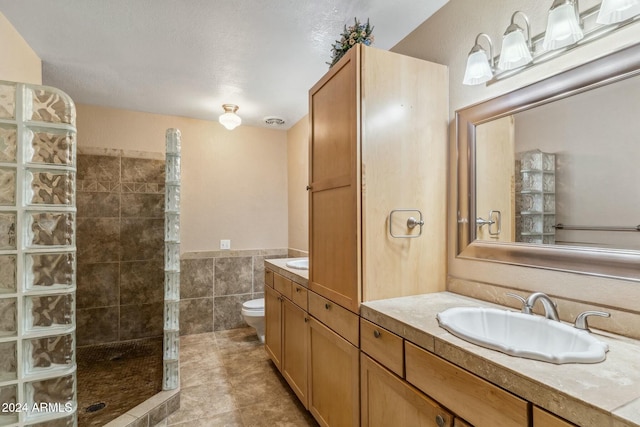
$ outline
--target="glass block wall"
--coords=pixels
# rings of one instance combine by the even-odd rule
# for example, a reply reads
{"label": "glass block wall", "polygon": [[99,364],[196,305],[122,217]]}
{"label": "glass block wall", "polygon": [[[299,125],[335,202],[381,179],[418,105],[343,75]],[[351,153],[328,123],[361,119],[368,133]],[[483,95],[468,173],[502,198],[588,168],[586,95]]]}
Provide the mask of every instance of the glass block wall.
{"label": "glass block wall", "polygon": [[180,280],[180,163],[181,133],[178,129],[167,129],[166,134],[166,157],[165,216],[165,298],[164,319],[163,390],[169,390],[177,388],[179,384],[179,334]]}
{"label": "glass block wall", "polygon": [[74,102],[65,94],[55,88],[0,81],[0,406],[0,426],[76,425],[75,300],[75,211],[76,137]]}

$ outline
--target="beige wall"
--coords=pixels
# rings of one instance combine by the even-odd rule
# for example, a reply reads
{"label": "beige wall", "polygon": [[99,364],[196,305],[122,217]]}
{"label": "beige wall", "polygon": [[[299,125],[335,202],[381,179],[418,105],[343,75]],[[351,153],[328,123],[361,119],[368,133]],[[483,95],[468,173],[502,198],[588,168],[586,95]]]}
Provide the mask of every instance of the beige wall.
{"label": "beige wall", "polygon": [[288,196],[288,216],[289,248],[308,252],[308,193],[306,189],[309,178],[309,158],[308,149],[309,127],[309,119],[307,114],[287,131],[287,142]]}
{"label": "beige wall", "polygon": [[[486,31],[499,47],[502,34],[508,25],[511,14],[517,10],[523,11],[531,18],[533,35],[544,31],[547,11],[551,1],[535,2],[528,0],[488,0],[480,2],[473,0],[452,0],[391,50],[450,66],[450,119],[454,120],[454,111],[466,106],[513,90],[637,42],[640,38],[640,24],[635,24],[605,38],[574,50],[561,57],[539,65],[510,78],[486,87],[482,85],[473,87],[463,86],[462,81],[467,55],[478,33]],[[493,263],[460,259],[455,257],[456,217],[455,191],[450,191],[449,204],[449,243],[448,270],[453,279],[464,279],[518,289],[544,291],[558,297],[632,310],[638,313],[637,302],[640,298],[640,285],[632,282]],[[450,153],[450,189],[456,189],[455,163],[456,154],[453,148]],[[580,1],[582,10],[594,5],[597,1]],[[497,288],[492,288],[494,293],[504,292]]]}
{"label": "beige wall", "polygon": [[28,83],[42,85],[42,64],[41,60],[1,12],[0,15],[0,80],[4,80]]}
{"label": "beige wall", "polygon": [[216,122],[106,108],[77,104],[78,148],[93,147],[164,153],[166,128],[179,128],[182,134],[181,252],[219,250],[220,239],[231,239],[231,249],[287,248],[287,133],[283,131],[244,126],[229,132]]}

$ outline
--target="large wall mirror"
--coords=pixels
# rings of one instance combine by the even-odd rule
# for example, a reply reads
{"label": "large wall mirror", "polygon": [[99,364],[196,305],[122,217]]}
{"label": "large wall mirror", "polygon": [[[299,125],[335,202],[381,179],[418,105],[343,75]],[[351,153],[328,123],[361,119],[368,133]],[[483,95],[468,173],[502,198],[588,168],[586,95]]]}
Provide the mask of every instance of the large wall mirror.
{"label": "large wall mirror", "polygon": [[494,99],[456,111],[458,155],[458,257],[486,260],[640,281],[640,48],[639,44]]}

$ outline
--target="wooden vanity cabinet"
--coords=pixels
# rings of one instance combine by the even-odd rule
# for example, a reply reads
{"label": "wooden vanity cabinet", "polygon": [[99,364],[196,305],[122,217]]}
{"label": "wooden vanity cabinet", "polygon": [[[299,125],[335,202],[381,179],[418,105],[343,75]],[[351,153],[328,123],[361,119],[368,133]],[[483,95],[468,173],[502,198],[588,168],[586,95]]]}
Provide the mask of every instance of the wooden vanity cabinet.
{"label": "wooden vanity cabinet", "polygon": [[309,317],[308,313],[288,299],[284,299],[282,304],[282,367],[281,371],[283,376],[306,409],[308,407],[308,358],[309,336]]}
{"label": "wooden vanity cabinet", "polygon": [[541,409],[535,405],[533,408],[533,427],[576,427],[575,425]]}
{"label": "wooden vanity cabinet", "polygon": [[[442,290],[445,280],[446,252],[446,182],[448,110],[447,99],[448,72],[445,66],[357,44],[309,91],[310,113],[309,238],[310,258],[309,289],[358,314],[360,302]],[[421,211],[426,222],[423,227],[408,228],[407,221],[411,215],[418,220]],[[415,211],[397,211],[390,225],[390,213],[398,209],[415,209]],[[391,237],[390,227],[395,235],[416,237],[422,231],[420,238]]]}
{"label": "wooden vanity cabinet", "polygon": [[344,427],[351,426],[356,427],[360,425],[359,349],[317,320],[312,316],[309,321],[309,367],[310,372],[309,381],[309,410],[320,425],[324,427]]}
{"label": "wooden vanity cabinet", "polygon": [[406,380],[428,395],[466,420],[476,426],[509,427],[529,427],[529,403],[473,374],[462,369],[439,357],[408,342],[405,342],[405,352]]}
{"label": "wooden vanity cabinet", "polygon": [[264,289],[265,293],[265,348],[270,358],[306,408],[308,404],[308,371],[309,325],[308,327],[309,316],[306,310],[306,288],[303,292],[304,287],[268,269],[265,278],[272,278],[273,289],[268,282]]}
{"label": "wooden vanity cabinet", "polygon": [[282,303],[283,299],[281,294],[267,285],[264,289],[265,307],[265,349],[278,370],[282,371]]}
{"label": "wooden vanity cabinet", "polygon": [[362,427],[412,426],[429,427],[454,427],[454,416],[440,405],[389,371],[362,352],[361,361],[361,403]]}

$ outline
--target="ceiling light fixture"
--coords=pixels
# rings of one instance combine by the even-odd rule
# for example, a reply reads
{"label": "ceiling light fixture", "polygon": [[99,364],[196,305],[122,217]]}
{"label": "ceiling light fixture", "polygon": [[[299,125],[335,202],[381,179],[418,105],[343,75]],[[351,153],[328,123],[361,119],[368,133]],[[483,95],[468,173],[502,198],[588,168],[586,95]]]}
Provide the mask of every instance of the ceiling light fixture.
{"label": "ceiling light fixture", "polygon": [[[532,45],[529,20],[526,14],[520,11],[516,11],[511,18],[511,23],[507,28],[503,36],[503,40],[501,52],[499,60],[498,68],[502,70],[511,70],[525,65],[532,62]],[[517,25],[514,21],[517,15],[521,15],[526,25],[527,36],[525,39],[524,29]]]}
{"label": "ceiling light fixture", "polygon": [[[463,84],[468,85],[477,85],[489,81],[493,76],[493,72],[495,65],[493,53],[493,47],[491,39],[486,33],[479,33],[476,38],[474,46],[469,53],[464,77]],[[489,57],[487,57],[487,53],[483,47],[479,44],[479,39],[483,36],[486,38],[489,44]]]}
{"label": "ceiling light fixture", "polygon": [[234,104],[223,104],[222,106],[225,112],[219,116],[219,122],[228,130],[232,130],[241,124],[242,120],[235,112],[240,108]]}
{"label": "ceiling light fixture", "polygon": [[610,24],[624,21],[640,14],[640,0],[603,0],[602,4],[600,8],[596,22],[600,24]]}
{"label": "ceiling light fixture", "polygon": [[578,0],[555,0],[552,5],[549,12],[543,47],[545,51],[556,50],[574,44],[583,38],[582,24],[579,12],[579,4]]}

